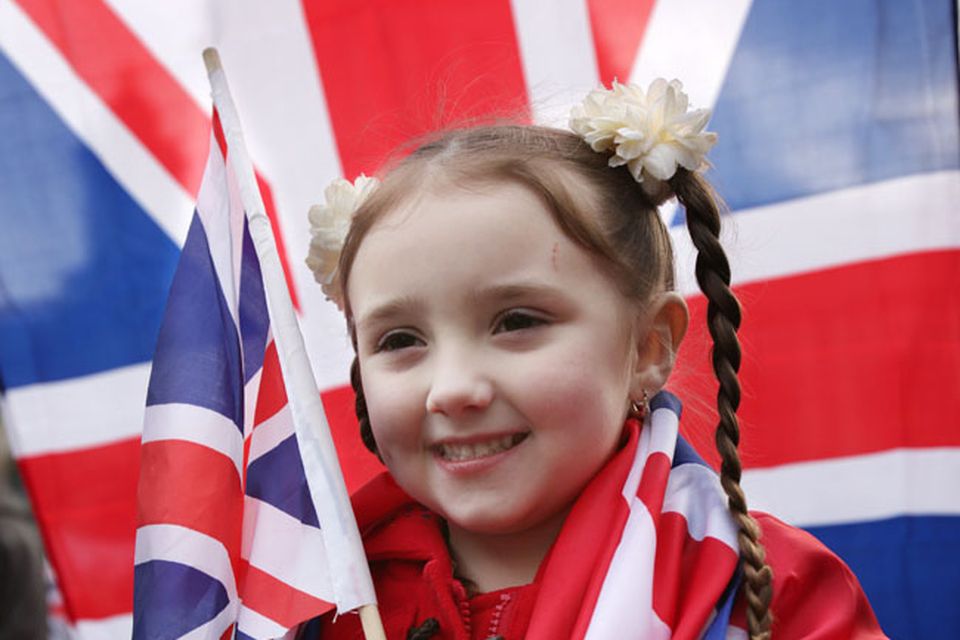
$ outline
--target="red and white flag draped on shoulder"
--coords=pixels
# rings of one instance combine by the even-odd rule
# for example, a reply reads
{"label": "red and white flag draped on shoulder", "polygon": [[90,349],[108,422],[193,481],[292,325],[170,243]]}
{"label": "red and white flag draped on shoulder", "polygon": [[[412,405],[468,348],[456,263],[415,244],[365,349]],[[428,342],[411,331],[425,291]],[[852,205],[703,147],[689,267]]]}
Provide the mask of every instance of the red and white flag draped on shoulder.
{"label": "red and white flag draped on shoulder", "polygon": [[336,607],[342,613],[376,602],[355,522],[274,243],[222,70],[215,57],[207,59],[215,105],[209,157],[197,200],[197,206],[170,293],[151,373],[142,443],[136,547],[133,637],[137,640],[165,638],[274,638],[285,636],[305,620]]}

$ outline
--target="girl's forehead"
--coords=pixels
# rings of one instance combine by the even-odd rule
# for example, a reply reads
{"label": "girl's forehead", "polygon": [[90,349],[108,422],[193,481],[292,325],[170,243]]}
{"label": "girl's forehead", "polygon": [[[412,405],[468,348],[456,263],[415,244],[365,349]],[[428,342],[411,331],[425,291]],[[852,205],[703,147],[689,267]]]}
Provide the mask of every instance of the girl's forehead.
{"label": "girl's forehead", "polygon": [[380,242],[399,242],[405,244],[415,242],[470,240],[472,236],[461,232],[466,227],[475,233],[482,232],[482,237],[476,237],[476,242],[481,242],[488,236],[497,236],[504,240],[535,231],[541,234],[560,230],[543,201],[528,188],[515,182],[501,181],[463,185],[438,183],[410,194],[394,207],[386,211],[372,226],[363,242],[375,238]]}
{"label": "girl's forehead", "polygon": [[347,285],[352,309],[359,319],[371,309],[395,299],[433,300],[440,304],[455,300],[470,301],[472,292],[488,289],[503,290],[535,286],[556,289],[615,289],[612,280],[598,266],[595,257],[573,241],[559,228],[550,211],[540,198],[530,190],[518,184],[504,183],[481,189],[449,189],[427,194],[408,204],[388,212],[371,228],[358,249]]}

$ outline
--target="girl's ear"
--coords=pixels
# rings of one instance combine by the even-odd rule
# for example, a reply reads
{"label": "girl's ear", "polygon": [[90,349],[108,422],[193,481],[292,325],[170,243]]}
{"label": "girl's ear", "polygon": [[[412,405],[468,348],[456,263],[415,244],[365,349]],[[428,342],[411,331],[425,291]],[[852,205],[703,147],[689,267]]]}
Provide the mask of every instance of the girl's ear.
{"label": "girl's ear", "polygon": [[651,305],[637,319],[636,359],[632,374],[631,396],[639,401],[645,391],[650,397],[665,385],[675,363],[676,355],[689,323],[689,314],[687,306],[683,298],[675,292],[665,292],[656,297]]}

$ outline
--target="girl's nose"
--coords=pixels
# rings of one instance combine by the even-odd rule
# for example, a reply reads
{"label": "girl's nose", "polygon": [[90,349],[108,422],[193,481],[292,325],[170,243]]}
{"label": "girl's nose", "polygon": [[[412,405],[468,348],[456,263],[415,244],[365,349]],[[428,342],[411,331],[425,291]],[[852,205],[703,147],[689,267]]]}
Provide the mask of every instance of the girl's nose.
{"label": "girl's nose", "polygon": [[456,417],[468,411],[486,408],[494,397],[493,385],[489,378],[470,364],[469,359],[461,356],[438,364],[434,371],[433,380],[426,399],[426,408],[429,413],[443,414],[449,417]]}

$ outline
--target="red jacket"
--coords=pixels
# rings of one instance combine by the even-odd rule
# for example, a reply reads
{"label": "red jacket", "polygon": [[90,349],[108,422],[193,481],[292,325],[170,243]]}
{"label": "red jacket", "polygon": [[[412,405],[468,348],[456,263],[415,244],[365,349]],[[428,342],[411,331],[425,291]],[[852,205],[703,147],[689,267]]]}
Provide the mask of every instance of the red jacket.
{"label": "red jacket", "polygon": [[[364,540],[378,596],[380,610],[388,640],[405,640],[410,630],[433,618],[440,624],[432,638],[439,640],[485,640],[494,635],[507,640],[522,639],[532,614],[540,577],[531,584],[467,598],[463,585],[453,577],[453,569],[438,516],[405,498],[386,473],[362,490],[354,499],[358,518],[364,525]],[[756,513],[775,578],[773,609],[775,618],[773,639],[862,639],[885,638],[859,584],[847,565],[809,534],[787,525],[768,514]],[[322,618],[320,640],[363,639],[358,616],[347,613],[334,622],[332,614]],[[733,624],[746,628],[742,600],[732,616]]]}

